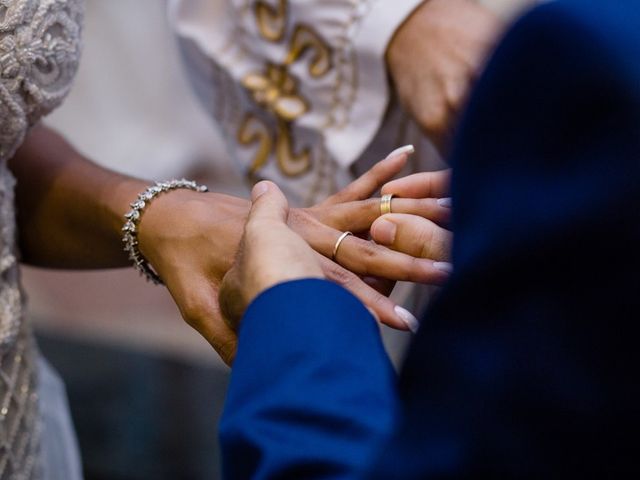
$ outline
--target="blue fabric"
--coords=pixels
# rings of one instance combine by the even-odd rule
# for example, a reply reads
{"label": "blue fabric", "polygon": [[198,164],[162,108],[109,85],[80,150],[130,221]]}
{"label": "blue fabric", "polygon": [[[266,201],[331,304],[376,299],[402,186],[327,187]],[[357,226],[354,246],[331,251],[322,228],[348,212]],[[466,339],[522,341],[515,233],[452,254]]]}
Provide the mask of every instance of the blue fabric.
{"label": "blue fabric", "polygon": [[400,390],[405,416],[371,477],[375,478],[434,478],[487,476],[491,478],[617,478],[640,469],[631,435],[640,429],[640,393],[637,325],[640,315],[640,3],[634,1],[595,2],[558,2],[537,9],[517,24],[498,49],[477,86],[460,127],[453,157],[454,275],[415,340],[401,375]]}
{"label": "blue fabric", "polygon": [[[291,445],[304,445],[307,471],[291,478],[603,478],[629,478],[640,473],[635,435],[640,429],[640,399],[638,329],[640,310],[640,4],[635,0],[596,2],[564,0],[539,7],[515,25],[498,48],[474,92],[457,133],[453,155],[454,241],[454,275],[425,319],[411,347],[395,391],[367,316],[346,294],[328,296],[321,285],[303,282],[277,287],[256,301],[245,320],[223,425],[224,462],[228,478],[284,478],[301,464]],[[296,301],[297,311],[283,305],[299,298],[318,298],[325,300],[310,305]],[[343,398],[369,399],[359,409]],[[365,474],[360,462],[376,449]],[[351,434],[354,424],[373,434]],[[320,343],[302,332],[321,332]],[[352,348],[362,371],[352,366]]]}
{"label": "blue fabric", "polygon": [[395,389],[396,378],[380,339],[379,328],[372,316],[355,297],[337,285],[324,280],[304,280],[282,284],[263,293],[250,306],[243,319],[239,339],[240,346],[235,360],[225,409],[220,426],[224,477],[231,479],[289,478],[294,479],[337,478],[352,478],[354,472],[368,463],[376,443],[391,427],[397,408]]}

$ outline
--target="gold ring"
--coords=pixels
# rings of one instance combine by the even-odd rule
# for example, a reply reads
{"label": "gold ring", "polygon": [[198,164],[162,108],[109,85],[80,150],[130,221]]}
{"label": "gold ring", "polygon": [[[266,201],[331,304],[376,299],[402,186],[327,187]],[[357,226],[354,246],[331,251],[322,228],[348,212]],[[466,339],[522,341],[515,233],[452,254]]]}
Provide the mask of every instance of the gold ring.
{"label": "gold ring", "polygon": [[341,244],[347,236],[353,235],[352,232],[346,231],[340,235],[335,244],[332,255],[332,260],[334,260],[335,261],[339,248]]}
{"label": "gold ring", "polygon": [[396,195],[392,194],[386,194],[381,197],[380,204],[380,211],[381,215],[386,215],[384,214],[392,213],[391,206],[391,202],[393,198]]}

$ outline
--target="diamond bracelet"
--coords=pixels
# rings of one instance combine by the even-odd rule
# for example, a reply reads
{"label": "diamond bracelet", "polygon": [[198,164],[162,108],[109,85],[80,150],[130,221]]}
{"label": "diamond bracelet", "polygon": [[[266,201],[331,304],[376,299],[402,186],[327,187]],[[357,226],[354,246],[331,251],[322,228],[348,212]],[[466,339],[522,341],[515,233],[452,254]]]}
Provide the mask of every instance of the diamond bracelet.
{"label": "diamond bracelet", "polygon": [[128,253],[130,259],[133,263],[134,268],[149,281],[156,285],[165,285],[161,279],[141,253],[138,247],[138,226],[143,212],[152,200],[161,194],[167,192],[177,189],[187,189],[199,192],[207,192],[208,188],[185,179],[165,181],[167,182],[157,182],[139,194],[136,200],[130,204],[131,210],[125,214],[125,223],[122,229],[123,235],[122,241],[125,245],[123,250]]}

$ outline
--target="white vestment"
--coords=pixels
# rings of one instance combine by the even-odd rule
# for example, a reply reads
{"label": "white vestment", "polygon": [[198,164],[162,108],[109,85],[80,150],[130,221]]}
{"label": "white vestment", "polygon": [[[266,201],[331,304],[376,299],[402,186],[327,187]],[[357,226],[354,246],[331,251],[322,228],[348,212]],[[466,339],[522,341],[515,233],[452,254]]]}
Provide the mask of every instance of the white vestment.
{"label": "white vestment", "polygon": [[[444,167],[435,150],[416,125],[401,108],[390,90],[384,57],[390,41],[399,27],[423,0],[235,0],[169,0],[170,16],[179,37],[191,80],[198,95],[221,129],[230,155],[249,181],[267,178],[279,184],[294,204],[308,205],[321,200],[347,183],[398,146],[413,143],[417,151],[411,166],[413,171],[438,169]],[[532,0],[483,0],[506,16]]]}

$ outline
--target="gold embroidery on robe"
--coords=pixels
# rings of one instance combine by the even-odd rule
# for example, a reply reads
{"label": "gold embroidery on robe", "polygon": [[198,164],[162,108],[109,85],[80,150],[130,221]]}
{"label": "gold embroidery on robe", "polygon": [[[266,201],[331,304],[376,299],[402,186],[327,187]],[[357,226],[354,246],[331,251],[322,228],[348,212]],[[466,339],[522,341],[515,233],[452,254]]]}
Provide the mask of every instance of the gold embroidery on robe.
{"label": "gold embroidery on robe", "polygon": [[[275,156],[279,168],[286,176],[293,177],[303,175],[312,169],[312,156],[310,148],[304,147],[296,154],[293,125],[298,119],[311,110],[311,105],[301,94],[298,87],[299,81],[290,71],[291,66],[308,58],[308,72],[312,78],[319,78],[329,73],[332,68],[332,48],[309,26],[299,24],[294,27],[287,48],[287,53],[281,64],[267,63],[263,71],[249,73],[242,79],[242,84],[256,104],[275,118],[276,122],[275,132],[270,134],[269,126],[255,115],[247,114],[240,126],[238,137],[239,143],[244,146],[259,145],[254,159],[248,173],[253,177],[259,169],[265,166],[271,153]],[[272,42],[284,41],[288,19],[288,0],[279,0],[277,7],[261,0],[254,4],[254,14],[260,35],[266,40]]]}
{"label": "gold embroidery on robe", "polygon": [[280,42],[284,37],[286,29],[286,25],[288,14],[288,5],[287,0],[278,0],[278,5],[274,7],[264,0],[258,0],[254,6],[254,13],[259,31],[262,37],[267,40],[273,42]]}

